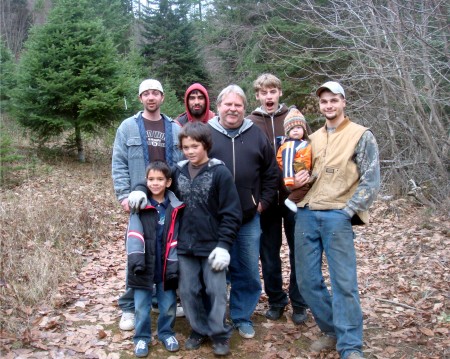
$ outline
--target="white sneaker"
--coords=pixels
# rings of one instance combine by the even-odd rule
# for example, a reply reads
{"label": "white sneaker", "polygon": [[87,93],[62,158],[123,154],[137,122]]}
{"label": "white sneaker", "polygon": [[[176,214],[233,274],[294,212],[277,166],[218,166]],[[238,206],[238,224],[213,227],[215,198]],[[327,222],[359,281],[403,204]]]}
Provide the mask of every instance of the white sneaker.
{"label": "white sneaker", "polygon": [[288,199],[286,199],[284,203],[285,203],[285,204],[288,208],[289,209],[293,212],[296,213],[297,211],[297,205],[292,201]]}
{"label": "white sneaker", "polygon": [[185,317],[185,314],[183,308],[180,304],[177,304],[176,313],[176,317]]}
{"label": "white sneaker", "polygon": [[122,315],[119,325],[119,328],[122,330],[126,331],[130,331],[134,329],[135,327],[135,314],[131,312],[124,312]]}

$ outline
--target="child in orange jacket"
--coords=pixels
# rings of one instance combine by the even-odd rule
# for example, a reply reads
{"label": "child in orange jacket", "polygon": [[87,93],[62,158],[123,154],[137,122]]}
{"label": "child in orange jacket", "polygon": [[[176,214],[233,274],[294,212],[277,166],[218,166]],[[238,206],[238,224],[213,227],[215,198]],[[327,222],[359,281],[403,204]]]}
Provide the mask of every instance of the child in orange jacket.
{"label": "child in orange jacket", "polygon": [[284,121],[285,137],[282,138],[280,147],[277,153],[277,161],[281,170],[282,170],[284,183],[287,188],[293,190],[285,201],[285,205],[293,212],[297,212],[297,207],[296,203],[300,202],[304,197],[311,186],[311,182],[297,189],[292,189],[294,183],[294,174],[304,169],[310,171],[311,167],[311,145],[308,136],[306,122],[304,117],[298,109],[292,108],[289,112]]}

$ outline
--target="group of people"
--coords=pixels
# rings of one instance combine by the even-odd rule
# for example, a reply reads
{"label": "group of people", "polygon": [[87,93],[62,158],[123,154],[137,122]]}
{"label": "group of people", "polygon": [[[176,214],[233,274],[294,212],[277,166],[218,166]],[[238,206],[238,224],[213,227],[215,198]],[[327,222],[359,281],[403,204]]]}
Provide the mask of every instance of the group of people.
{"label": "group of people", "polygon": [[[306,321],[308,307],[324,335],[311,344],[311,350],[336,349],[342,358],[362,358],[362,317],[357,284],[353,225],[368,223],[368,210],[378,191],[380,181],[377,143],[371,131],[351,121],[344,113],[346,102],[344,88],[337,82],[327,82],[316,90],[320,111],[325,117],[325,125],[313,134],[299,109],[279,103],[282,92],[281,81],[273,74],[263,74],[254,81],[254,91],[260,106],[246,117],[247,98],[243,90],[237,85],[230,85],[222,90],[217,99],[217,115],[210,110],[209,96],[205,87],[197,83],[187,89],[185,95],[186,112],[173,120],[159,111],[165,95],[161,83],[153,79],[144,80],[139,87],[139,98],[144,110],[122,122],[117,131],[113,149],[112,172],[115,194],[122,207],[130,216],[126,237],[127,266],[126,292],[118,299],[122,314],[119,328],[134,331],[135,356],[147,357],[151,338],[150,312],[153,300],[157,300],[159,313],[157,327],[158,339],[169,352],[177,351],[180,347],[174,332],[178,295],[192,332],[185,343],[185,350],[197,350],[206,340],[211,340],[215,355],[221,356],[230,353],[229,340],[234,328],[244,338],[254,338],[255,330],[251,319],[262,292],[259,270],[260,261],[269,307],[265,315],[270,320],[280,320],[290,300],[292,308],[292,321],[297,325]],[[283,227],[289,248],[290,275],[288,294],[283,289],[281,251]],[[322,268],[322,258],[324,251],[328,262],[332,295],[324,282]]]}

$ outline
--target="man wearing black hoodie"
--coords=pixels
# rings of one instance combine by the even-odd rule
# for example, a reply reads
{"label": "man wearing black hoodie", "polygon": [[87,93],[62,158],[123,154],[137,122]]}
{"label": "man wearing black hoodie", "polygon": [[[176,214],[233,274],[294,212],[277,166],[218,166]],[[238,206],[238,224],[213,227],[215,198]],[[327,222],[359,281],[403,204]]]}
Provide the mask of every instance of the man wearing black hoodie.
{"label": "man wearing black hoodie", "polygon": [[211,127],[212,141],[212,146],[209,156],[222,160],[231,172],[238,192],[243,216],[243,221],[230,253],[231,259],[229,267],[231,287],[230,296],[230,316],[233,324],[243,338],[253,338],[255,334],[251,317],[260,298],[261,286],[259,271],[259,254],[261,229],[260,222],[260,214],[271,205],[276,196],[278,172],[274,153],[267,138],[258,127],[249,120],[244,118],[247,101],[244,91],[238,85],[230,85],[221,91],[217,100],[218,115],[207,123]]}
{"label": "man wearing black hoodie", "polygon": [[[282,229],[283,225],[290,252],[289,257],[290,264],[289,297],[293,310],[292,319],[295,325],[301,324],[307,319],[306,310],[307,306],[298,288],[295,272],[294,243],[295,215],[283,204],[289,193],[283,183],[281,171],[279,171],[278,198],[269,208],[261,214],[261,227],[262,231],[260,247],[260,255],[265,291],[268,296],[269,308],[265,315],[269,320],[276,320],[280,319],[288,303],[288,297],[283,288],[282,271],[280,253],[282,242]],[[266,73],[258,77],[254,83],[255,98],[262,104],[247,117],[267,135],[275,155],[278,149],[277,137],[284,136],[284,121],[290,109],[284,104],[280,104],[279,100],[282,95],[281,82],[276,76]],[[307,132],[311,133],[308,125]]]}
{"label": "man wearing black hoodie", "polygon": [[198,121],[205,123],[216,115],[210,109],[210,105],[209,96],[207,91],[205,87],[199,83],[194,83],[186,90],[184,100],[186,111],[178,116],[175,120],[182,126],[189,122]]}

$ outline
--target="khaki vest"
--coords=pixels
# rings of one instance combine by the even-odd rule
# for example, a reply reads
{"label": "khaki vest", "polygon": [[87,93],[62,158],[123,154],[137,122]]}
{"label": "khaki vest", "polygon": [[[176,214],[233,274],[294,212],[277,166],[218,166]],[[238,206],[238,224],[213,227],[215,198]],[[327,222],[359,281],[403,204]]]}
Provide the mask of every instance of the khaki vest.
{"label": "khaki vest", "polygon": [[[359,175],[357,166],[353,159],[356,146],[367,128],[352,122],[346,117],[343,123],[342,122],[333,133],[328,133],[325,126],[320,129],[310,136],[312,148],[312,154],[313,158],[312,165],[312,172],[317,178],[312,187],[305,197],[298,205],[300,207],[307,205],[313,210],[343,209],[346,205],[347,201],[352,197],[359,183]],[[360,218],[353,218],[352,223],[357,224],[368,223],[368,212],[361,212],[356,215]]]}

